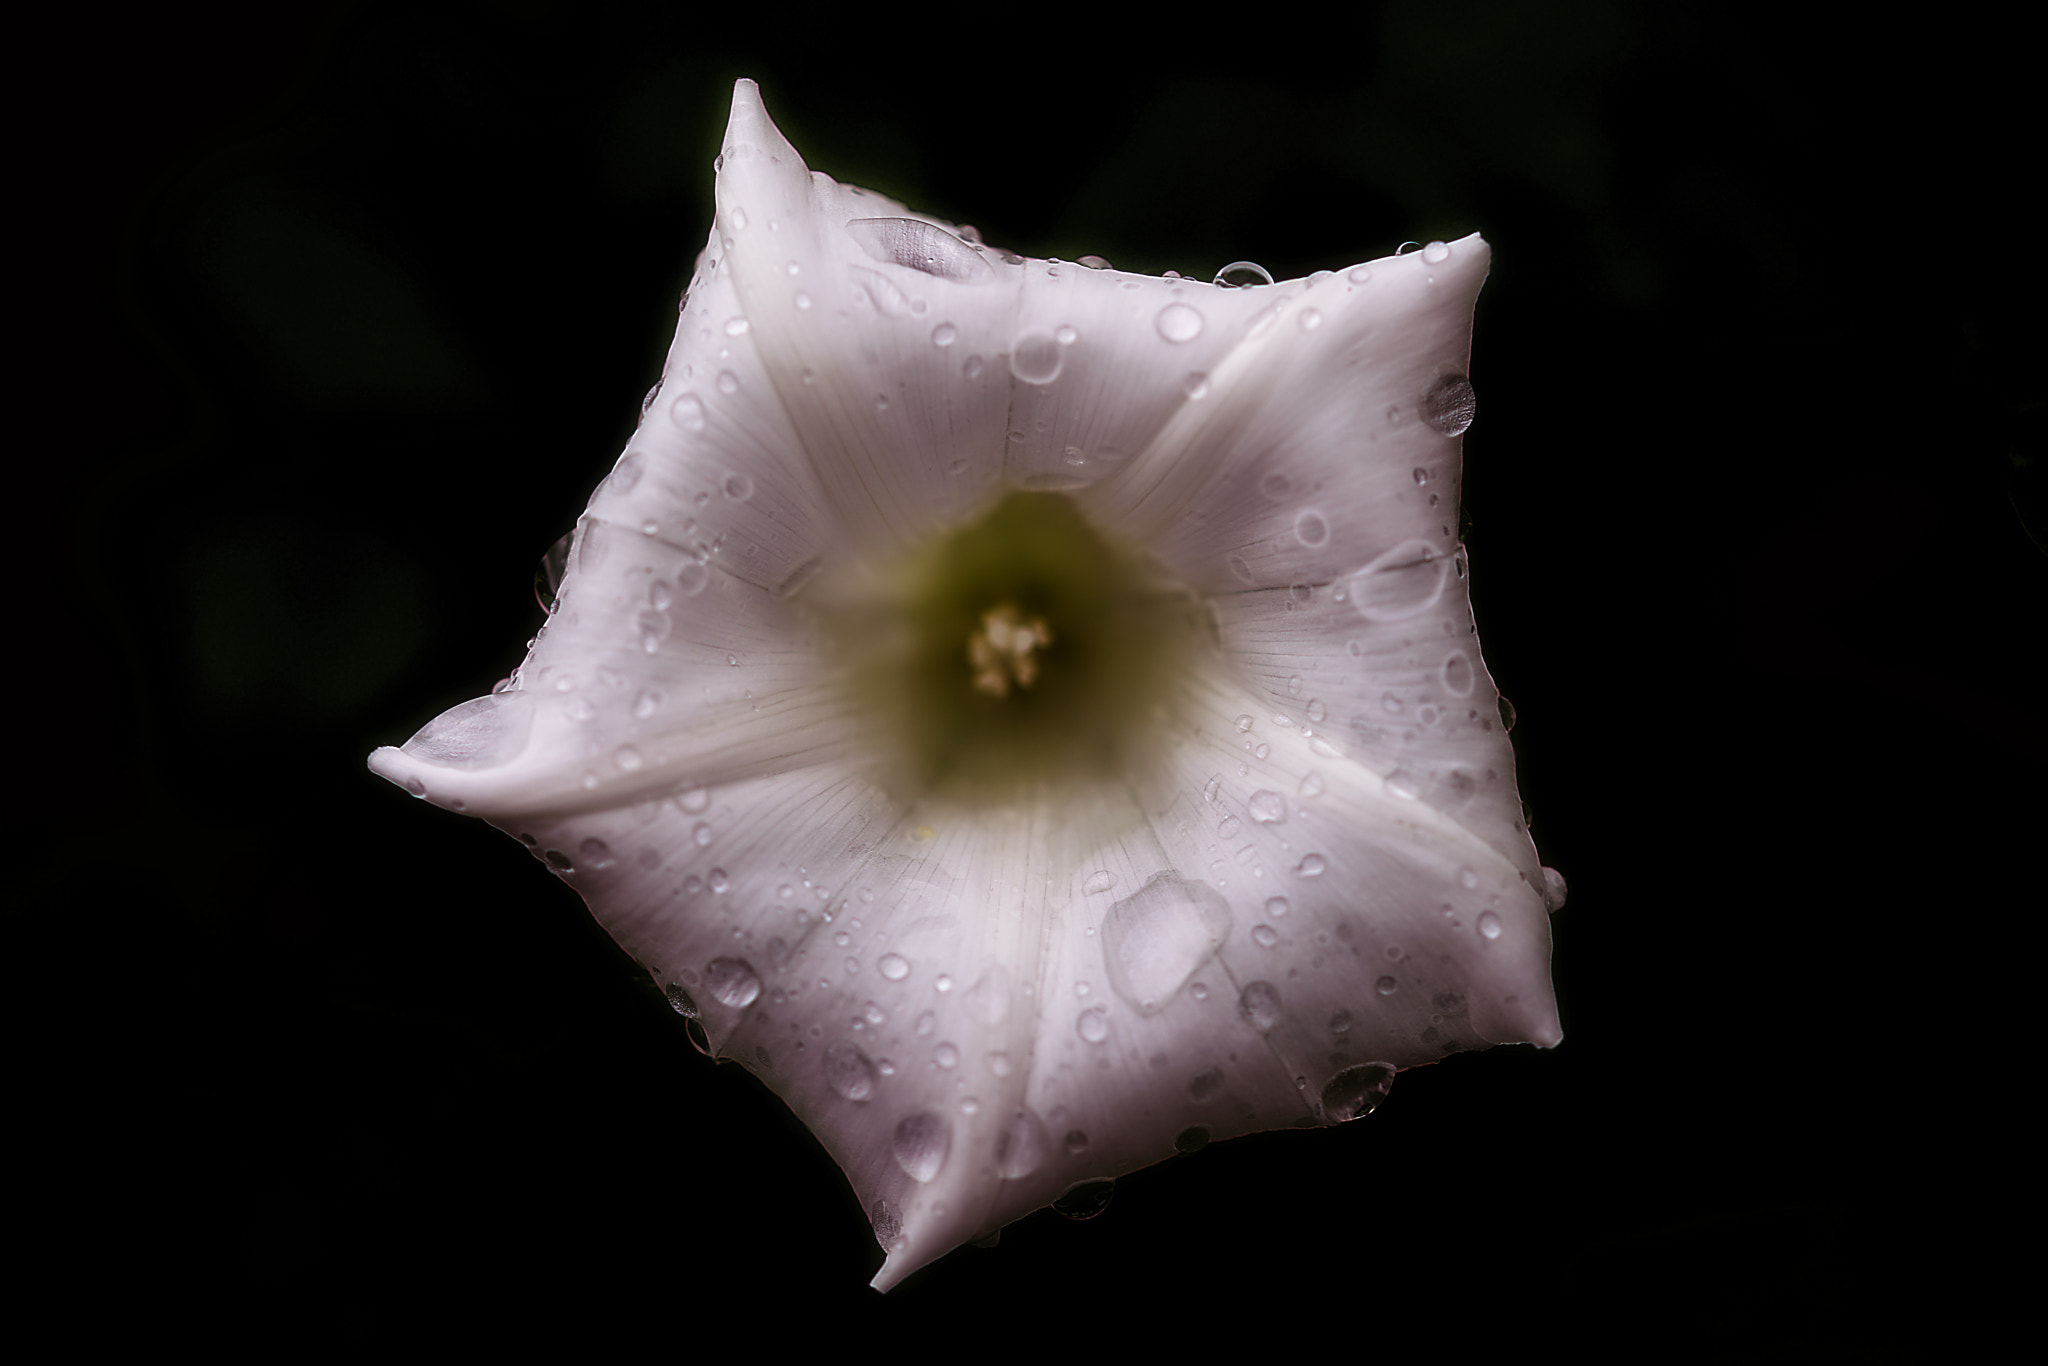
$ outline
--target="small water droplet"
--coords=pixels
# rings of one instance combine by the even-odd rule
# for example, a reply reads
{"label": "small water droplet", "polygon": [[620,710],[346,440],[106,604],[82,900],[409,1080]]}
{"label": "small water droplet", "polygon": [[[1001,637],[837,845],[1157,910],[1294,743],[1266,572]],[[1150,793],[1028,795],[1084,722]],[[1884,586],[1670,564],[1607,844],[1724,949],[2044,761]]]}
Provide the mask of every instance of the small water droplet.
{"label": "small water droplet", "polygon": [[949,1041],[942,1041],[933,1049],[933,1060],[936,1066],[943,1070],[951,1070],[957,1066],[960,1057],[958,1047]]}
{"label": "small water droplet", "polygon": [[1209,1143],[1210,1137],[1209,1131],[1204,1126],[1192,1126],[1178,1133],[1174,1140],[1174,1146],[1180,1152],[1185,1154],[1199,1151]]}
{"label": "small water droplet", "polygon": [[1297,314],[1297,321],[1300,328],[1306,332],[1315,330],[1320,326],[1323,320],[1322,315],[1318,310],[1311,308],[1304,308]]}
{"label": "small water droplet", "polygon": [[1545,885],[1543,891],[1546,910],[1554,912],[1565,904],[1568,889],[1565,877],[1557,869],[1546,867],[1542,869]]}
{"label": "small water droplet", "polygon": [[620,746],[613,754],[613,762],[618,769],[625,772],[637,771],[643,766],[644,760],[639,750],[632,746]]}
{"label": "small water droplet", "polygon": [[1271,925],[1260,924],[1253,927],[1250,934],[1255,944],[1264,948],[1272,948],[1278,943],[1279,937],[1278,933]]}
{"label": "small water droplet", "polygon": [[1114,873],[1107,870],[1099,870],[1090,874],[1085,880],[1083,886],[1084,893],[1092,895],[1107,892],[1116,885],[1117,879]]}
{"label": "small water droplet", "polygon": [[1296,518],[1294,529],[1297,538],[1305,547],[1318,547],[1326,543],[1330,536],[1327,522],[1319,513],[1312,511],[1305,511]]}
{"label": "small water droplet", "polygon": [[1240,714],[1235,721],[1235,726],[1238,732],[1243,733],[1248,732],[1254,723],[1253,717],[1248,714]]}
{"label": "small water droplet", "polygon": [[716,385],[720,392],[727,395],[735,394],[739,386],[739,382],[736,376],[730,371],[723,371],[717,376]]}
{"label": "small water droplet", "polygon": [[1422,248],[1422,259],[1429,264],[1441,264],[1451,256],[1451,249],[1447,244],[1440,241],[1433,241]]}
{"label": "small water droplet", "polygon": [[1276,791],[1262,789],[1253,793],[1248,801],[1248,812],[1254,820],[1263,824],[1272,824],[1284,822],[1287,816],[1287,807],[1284,797]]}
{"label": "small water droplet", "polygon": [[1264,908],[1266,914],[1272,918],[1282,918],[1290,911],[1291,905],[1289,899],[1283,896],[1275,896],[1266,900]]}
{"label": "small water droplet", "polygon": [[749,322],[743,317],[735,316],[726,322],[723,329],[725,334],[730,337],[735,337],[743,335],[749,331]]}
{"label": "small water droplet", "polygon": [[1100,1006],[1090,1008],[1080,1013],[1076,1022],[1077,1033],[1086,1042],[1100,1044],[1107,1038],[1109,1031],[1106,1011]]}
{"label": "small water droplet", "polygon": [[[745,959],[734,957],[721,957],[710,960],[704,971],[705,983],[712,996],[727,1006],[741,1008],[748,1006],[760,995],[762,984],[760,977]],[[723,890],[716,885],[724,876],[719,870],[713,870],[713,890]]]}
{"label": "small water droplet", "polygon": [[563,535],[543,554],[536,569],[534,581],[536,598],[543,611],[552,614],[560,587],[567,570],[569,556],[574,538],[572,531]]}
{"label": "small water droplet", "polygon": [[715,835],[712,828],[707,822],[700,822],[695,825],[692,834],[693,840],[699,848],[707,847],[712,841]]}
{"label": "small water droplet", "polygon": [[979,377],[985,369],[985,361],[978,355],[969,355],[962,366],[962,372],[965,378],[972,380]]}
{"label": "small water droplet", "polygon": [[[700,814],[707,809],[710,801],[709,791],[702,787],[691,787],[682,792],[676,799],[679,809],[688,814]],[[659,694],[653,694],[658,704]]]}
{"label": "small water droplet", "polygon": [[807,292],[799,290],[793,294],[792,302],[798,311],[809,311],[813,306],[813,299]]}
{"label": "small water droplet", "polygon": [[1055,330],[1054,336],[1057,343],[1062,346],[1070,346],[1076,343],[1079,335],[1076,329],[1069,325],[1063,325]]}
{"label": "small water droplet", "polygon": [[1375,983],[1375,991],[1382,996],[1392,995],[1398,988],[1398,982],[1396,978],[1390,975],[1385,975],[1378,978]]}
{"label": "small water droplet", "polygon": [[678,1014],[688,1019],[696,1019],[700,1014],[700,1009],[684,987],[679,983],[672,982],[664,988],[664,994],[669,1003]]}
{"label": "small water droplet", "polygon": [[1475,686],[1476,676],[1470,660],[1463,650],[1454,651],[1445,658],[1441,667],[1441,677],[1446,690],[1454,696],[1465,697],[1471,694]]}
{"label": "small water droplet", "polygon": [[1155,317],[1155,327],[1161,337],[1172,343],[1186,343],[1199,336],[1204,326],[1204,318],[1200,312],[1188,304],[1176,302],[1165,306]]}
{"label": "small water droplet", "polygon": [[1218,823],[1217,834],[1224,839],[1233,838],[1240,828],[1240,821],[1234,815],[1227,815]]}
{"label": "small water droplet", "polygon": [[943,322],[934,328],[931,334],[931,340],[936,347],[944,348],[953,345],[958,336],[958,329],[949,322]]}
{"label": "small water droplet", "polygon": [[1323,855],[1312,853],[1307,855],[1300,861],[1295,870],[1298,876],[1309,878],[1320,876],[1326,871],[1327,863]]}
{"label": "small water droplet", "polygon": [[1208,394],[1210,387],[1208,375],[1200,372],[1190,372],[1185,379],[1182,386],[1184,394],[1191,400],[1200,400]]}
{"label": "small water droplet", "polygon": [[1503,924],[1498,914],[1490,909],[1480,914],[1477,922],[1479,931],[1483,937],[1490,940],[1499,938],[1503,931]]}
{"label": "small water droplet", "polygon": [[1339,1010],[1333,1013],[1327,1025],[1328,1029],[1335,1034],[1341,1034],[1349,1032],[1353,1025],[1353,1019],[1348,1011]]}
{"label": "small water droplet", "polygon": [[736,502],[744,502],[751,498],[754,488],[752,480],[745,474],[736,472],[728,475],[723,484],[723,490],[727,497]]}
{"label": "small water droplet", "polygon": [[900,954],[891,952],[883,955],[877,960],[877,969],[884,978],[891,981],[901,981],[910,973],[911,966],[908,960]]}

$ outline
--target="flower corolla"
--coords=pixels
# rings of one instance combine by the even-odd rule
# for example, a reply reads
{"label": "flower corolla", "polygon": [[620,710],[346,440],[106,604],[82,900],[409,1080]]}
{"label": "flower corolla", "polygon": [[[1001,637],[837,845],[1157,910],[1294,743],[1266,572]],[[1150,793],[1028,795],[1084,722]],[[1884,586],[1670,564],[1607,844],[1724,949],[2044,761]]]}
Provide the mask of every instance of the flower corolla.
{"label": "flower corolla", "polygon": [[1563,897],[1523,824],[1510,746],[1474,633],[1456,517],[1472,311],[1489,253],[1477,236],[1286,283],[1237,288],[1008,255],[961,229],[810,171],[740,81],[718,165],[715,222],[641,425],[578,523],[553,612],[510,680],[371,758],[371,768],[421,796],[504,827],[578,890],[602,925],[664,988],[704,1049],[754,1070],[808,1123],[851,1180],[886,1252],[877,1287],[1046,1204],[1084,1205],[1120,1173],[1253,1129],[1338,1123],[1369,1112],[1399,1070],[1499,1041],[1558,1042],[1546,913]]}

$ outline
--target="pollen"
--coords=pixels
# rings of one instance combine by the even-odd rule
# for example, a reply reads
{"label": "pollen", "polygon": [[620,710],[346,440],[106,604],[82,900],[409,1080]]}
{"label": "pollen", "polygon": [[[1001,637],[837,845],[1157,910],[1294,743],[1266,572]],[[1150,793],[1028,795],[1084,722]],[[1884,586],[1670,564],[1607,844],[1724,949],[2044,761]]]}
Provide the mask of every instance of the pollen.
{"label": "pollen", "polygon": [[1013,686],[1028,690],[1038,678],[1040,664],[1033,652],[1053,642],[1052,632],[1042,617],[1025,621],[1015,605],[1005,604],[984,612],[979,627],[967,643],[968,660],[973,670],[973,688],[998,699],[1007,696]]}

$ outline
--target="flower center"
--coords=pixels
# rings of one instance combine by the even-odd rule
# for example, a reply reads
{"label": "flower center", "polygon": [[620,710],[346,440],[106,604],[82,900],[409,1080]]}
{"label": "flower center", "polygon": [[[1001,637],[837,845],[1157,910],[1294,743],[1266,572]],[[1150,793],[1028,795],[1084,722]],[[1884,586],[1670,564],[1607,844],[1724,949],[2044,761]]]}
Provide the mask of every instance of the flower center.
{"label": "flower center", "polygon": [[968,640],[968,658],[973,670],[973,687],[997,698],[1007,696],[1013,683],[1020,688],[1030,688],[1038,676],[1039,666],[1032,651],[1052,642],[1052,634],[1042,618],[1024,622],[1014,606],[1006,603],[983,614],[981,628]]}
{"label": "flower center", "polygon": [[886,783],[907,798],[933,797],[976,805],[1014,801],[1032,789],[1082,778],[1127,778],[1157,731],[1161,703],[1199,636],[1197,606],[1092,525],[1071,498],[1058,494],[1012,491],[978,520],[937,537],[874,590],[819,606],[847,661],[855,695],[887,757]]}

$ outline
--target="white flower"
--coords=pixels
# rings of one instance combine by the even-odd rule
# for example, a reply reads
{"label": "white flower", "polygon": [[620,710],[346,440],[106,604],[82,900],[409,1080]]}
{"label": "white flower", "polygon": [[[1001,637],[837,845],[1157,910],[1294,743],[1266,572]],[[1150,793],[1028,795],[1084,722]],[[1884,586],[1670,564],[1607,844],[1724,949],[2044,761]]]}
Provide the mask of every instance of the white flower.
{"label": "white flower", "polygon": [[556,608],[513,680],[370,759],[393,782],[512,831],[580,891],[605,927],[700,1025],[705,1045],[757,1071],[806,1121],[849,1175],[888,1253],[877,1287],[1062,1196],[1218,1137],[1362,1115],[1400,1069],[1496,1041],[1558,1042],[1545,907],[1562,897],[1521,823],[1511,751],[1473,632],[1456,521],[1471,314],[1489,254],[1477,236],[1301,281],[1238,289],[1009,256],[888,200],[810,172],[740,81],[719,165],[716,221],[645,420],[580,522]]}

